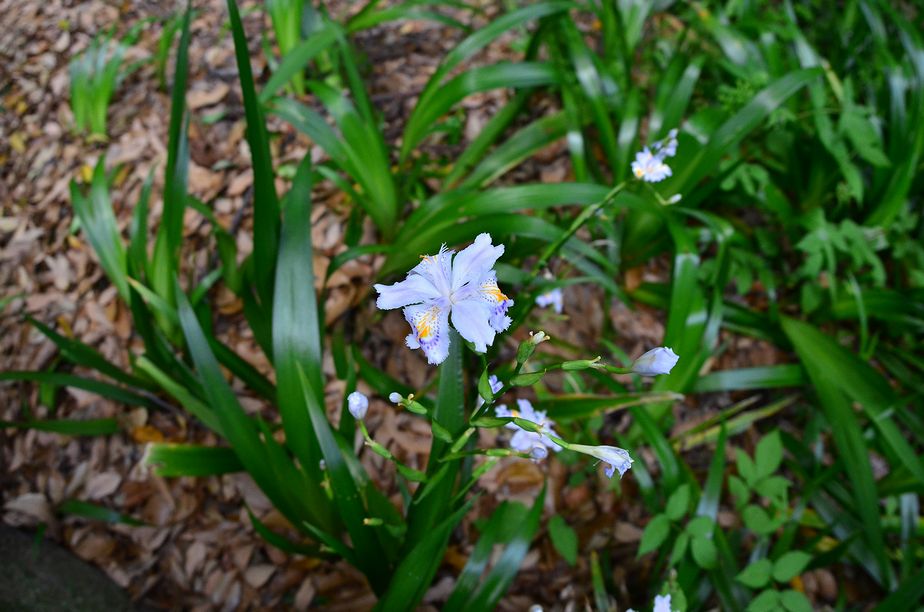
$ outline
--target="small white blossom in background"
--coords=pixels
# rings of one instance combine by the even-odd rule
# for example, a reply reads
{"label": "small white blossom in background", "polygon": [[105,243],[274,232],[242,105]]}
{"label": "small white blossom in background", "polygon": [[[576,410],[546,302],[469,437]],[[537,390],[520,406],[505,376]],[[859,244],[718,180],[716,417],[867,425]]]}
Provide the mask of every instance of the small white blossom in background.
{"label": "small white blossom in background", "polygon": [[[510,421],[505,427],[516,432],[510,440],[510,447],[517,451],[531,454],[534,458],[538,458],[533,452],[533,448],[541,446],[558,453],[562,448],[546,435],[535,432],[528,431]],[[500,405],[495,408],[495,415],[502,418],[507,417],[517,417],[537,424],[543,431],[560,438],[554,429],[555,423],[547,418],[546,411],[536,411],[527,399],[517,399],[518,409],[508,410],[505,405]]]}
{"label": "small white blossom in background", "polygon": [[538,296],[535,301],[536,305],[543,308],[551,306],[557,314],[561,314],[563,310],[563,293],[561,288],[555,288],[550,291]]}
{"label": "small white blossom in background", "polygon": [[671,603],[671,597],[670,593],[665,595],[659,595],[655,597],[654,603],[653,612],[672,612]]}
{"label": "small white blossom in background", "polygon": [[[488,382],[492,392],[495,396],[499,392],[500,392],[503,387],[503,383],[500,382],[496,375],[489,375]],[[479,394],[476,403],[476,409],[484,405],[485,401]]]}
{"label": "small white blossom in background", "polygon": [[682,199],[682,195],[678,193],[670,197],[667,201],[668,204],[675,204],[681,201]]}
{"label": "small white blossom in background", "polygon": [[369,403],[368,397],[358,391],[354,391],[348,395],[347,400],[349,413],[357,420],[362,420],[366,415]]}
{"label": "small white blossom in background", "polygon": [[653,376],[665,374],[669,374],[678,361],[680,357],[674,353],[671,348],[665,347],[657,347],[646,352],[635,361],[632,367],[632,372],[645,376]]}
{"label": "small white blossom in background", "polygon": [[515,303],[499,290],[493,266],[504,252],[504,245],[492,245],[490,234],[482,233],[476,237],[474,243],[455,255],[444,247],[436,255],[423,257],[421,262],[410,271],[406,279],[392,285],[375,284],[374,288],[378,291],[377,307],[384,310],[401,308],[412,330],[405,340],[409,348],[423,350],[430,364],[441,364],[449,354],[449,320],[463,338],[474,344],[477,352],[484,353],[493,343],[496,334],[507,329],[512,322],[506,311]]}
{"label": "small white blossom in background", "polygon": [[633,461],[628,452],[624,449],[616,447],[603,445],[597,446],[589,446],[577,444],[571,444],[569,448],[575,451],[590,455],[602,461],[607,464],[604,473],[608,478],[612,478],[615,472],[618,471],[621,478],[626,471],[630,469]]}
{"label": "small white blossom in background", "polygon": [[631,165],[632,170],[635,177],[647,182],[658,182],[672,175],[672,169],[665,163],[665,159],[675,156],[678,144],[676,129],[672,129],[668,134],[667,138],[645,147],[637,153],[635,159]]}

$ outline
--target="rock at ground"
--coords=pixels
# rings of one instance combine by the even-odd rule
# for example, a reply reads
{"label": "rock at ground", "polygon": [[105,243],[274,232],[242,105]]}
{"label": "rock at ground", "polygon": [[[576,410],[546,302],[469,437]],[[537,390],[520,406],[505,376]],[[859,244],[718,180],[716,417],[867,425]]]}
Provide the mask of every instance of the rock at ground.
{"label": "rock at ground", "polygon": [[126,593],[114,583],[100,570],[50,541],[40,539],[7,526],[0,524],[0,586],[0,610],[14,610],[22,612],[37,612],[67,610],[73,612],[112,612],[137,610]]}

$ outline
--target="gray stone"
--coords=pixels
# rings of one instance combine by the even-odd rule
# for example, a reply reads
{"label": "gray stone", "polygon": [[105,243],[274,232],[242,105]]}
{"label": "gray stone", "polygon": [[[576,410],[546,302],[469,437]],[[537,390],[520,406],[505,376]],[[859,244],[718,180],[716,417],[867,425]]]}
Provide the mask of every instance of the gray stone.
{"label": "gray stone", "polygon": [[107,577],[105,573],[54,543],[0,524],[0,611],[38,612],[66,610],[70,612],[114,612],[139,610],[132,603],[127,593]]}

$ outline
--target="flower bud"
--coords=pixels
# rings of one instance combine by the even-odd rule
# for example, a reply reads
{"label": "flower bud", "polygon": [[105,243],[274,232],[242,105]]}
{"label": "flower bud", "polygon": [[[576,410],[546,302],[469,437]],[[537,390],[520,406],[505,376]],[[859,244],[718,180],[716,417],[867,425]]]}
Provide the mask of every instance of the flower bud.
{"label": "flower bud", "polygon": [[388,397],[389,401],[393,403],[398,404],[402,402],[403,398],[399,393],[395,392],[391,392]]}
{"label": "flower bud", "polygon": [[603,445],[595,446],[590,446],[577,444],[573,444],[568,447],[575,451],[590,455],[604,462],[606,466],[604,471],[606,476],[611,479],[617,470],[621,478],[627,470],[631,468],[633,460],[626,450],[621,448]]}
{"label": "flower bud", "polygon": [[548,340],[550,338],[542,330],[534,333],[530,332],[530,337],[521,343],[517,352],[517,362],[521,364],[525,363],[532,355],[535,351],[537,346],[541,343]]}
{"label": "flower bud", "polygon": [[367,396],[357,391],[353,391],[347,398],[348,407],[349,411],[354,418],[361,421],[365,416],[368,408],[369,402]]}
{"label": "flower bud", "polygon": [[538,461],[544,459],[548,456],[548,451],[546,447],[541,445],[535,445],[530,450],[530,455],[532,459]]}
{"label": "flower bud", "polygon": [[659,347],[650,350],[638,358],[634,363],[632,367],[632,372],[645,376],[654,376],[669,373],[679,360],[679,356],[674,353],[671,348],[665,347]]}
{"label": "flower bud", "polygon": [[594,359],[575,360],[563,362],[561,366],[563,371],[576,371],[596,367],[600,359],[599,356]]}

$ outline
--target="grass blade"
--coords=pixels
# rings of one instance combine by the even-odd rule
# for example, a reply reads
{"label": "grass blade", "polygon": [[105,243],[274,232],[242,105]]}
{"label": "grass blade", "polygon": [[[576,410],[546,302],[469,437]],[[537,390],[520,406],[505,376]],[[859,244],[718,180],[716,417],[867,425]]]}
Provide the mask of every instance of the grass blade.
{"label": "grass blade", "polygon": [[99,419],[88,419],[82,420],[60,419],[33,420],[18,422],[0,421],[0,428],[31,429],[73,436],[99,436],[115,434],[120,430],[116,418],[101,418]]}
{"label": "grass blade", "polygon": [[250,62],[250,55],[236,0],[227,0],[231,28],[246,118],[246,138],[249,146],[254,174],[253,191],[254,224],[253,235],[253,270],[257,298],[261,307],[269,312],[272,301],[274,276],[279,236],[279,202],[274,183],[274,174],[265,123],[261,106],[257,97]]}
{"label": "grass blade", "polygon": [[425,99],[423,94],[409,119],[404,132],[401,151],[402,159],[423,140],[438,120],[453,106],[467,96],[483,91],[504,87],[520,88],[552,84],[558,82],[560,78],[558,71],[550,64],[535,62],[524,62],[520,63],[504,63],[474,68],[455,77]]}
{"label": "grass blade", "polygon": [[533,537],[539,525],[545,498],[546,490],[544,486],[534,503],[525,520],[520,523],[514,537],[507,544],[503,552],[465,608],[473,610],[490,610],[496,607],[500,599],[511,585],[528,550]]}
{"label": "grass blade", "polygon": [[58,505],[55,509],[57,513],[71,515],[114,524],[124,524],[134,526],[145,526],[144,522],[130,516],[94,503],[73,499],[69,499]]}
{"label": "grass blade", "polygon": [[116,288],[121,298],[127,302],[129,298],[129,290],[127,278],[127,256],[117,225],[109,193],[109,181],[105,169],[105,155],[100,157],[94,169],[88,196],[82,193],[76,182],[72,181],[70,185],[72,204],[83,230],[108,278]]}
{"label": "grass blade", "polygon": [[349,533],[356,556],[357,566],[365,575],[376,593],[383,593],[387,585],[388,568],[383,561],[387,557],[381,549],[373,528],[365,525],[364,520],[367,516],[357,485],[352,475],[333,431],[304,371],[300,364],[296,366],[300,377],[301,393],[307,406],[314,432],[319,444],[330,480],[334,501],[340,517]]}
{"label": "grass blade", "polygon": [[308,407],[304,402],[298,368],[304,370],[308,383],[308,390],[318,403],[323,400],[323,384],[321,370],[321,340],[323,332],[318,313],[314,284],[310,230],[311,198],[311,173],[310,160],[306,159],[300,167],[285,200],[285,213],[276,272],[272,327],[273,337],[273,354],[276,367],[278,403],[288,446],[292,449],[310,479],[313,495],[321,495],[319,463],[321,452],[312,430]]}
{"label": "grass blade", "polygon": [[106,359],[103,355],[87,344],[61,335],[54,330],[27,314],[27,321],[53,342],[58,348],[63,357],[76,364],[91,368],[119,382],[133,386],[143,386],[144,384],[140,379],[126,372]]}
{"label": "grass blade", "polygon": [[264,104],[271,100],[285,85],[291,81],[292,77],[303,72],[308,63],[320,53],[327,49],[337,38],[336,26],[332,24],[325,24],[324,26],[312,33],[310,37],[298,43],[292,50],[287,53],[262,90],[259,95],[259,101]]}
{"label": "grass blade", "polygon": [[882,532],[878,504],[878,496],[868,452],[861,428],[841,385],[850,377],[850,373],[832,368],[824,361],[825,347],[819,347],[817,333],[808,325],[786,317],[782,321],[784,331],[791,340],[812,382],[827,420],[830,426],[846,472],[849,476],[856,510],[862,522],[861,536],[865,541],[875,557],[878,568],[878,579],[886,588],[892,581],[892,569],[889,563]]}
{"label": "grass blade", "polygon": [[225,447],[212,447],[188,444],[160,443],[153,443],[147,447],[143,461],[147,466],[152,466],[155,475],[165,477],[176,477],[191,476],[200,477],[238,472],[242,471],[244,467],[233,449]]}
{"label": "grass blade", "polygon": [[389,612],[393,610],[412,610],[423,597],[439,566],[435,560],[442,559],[450,534],[465,514],[470,510],[475,500],[471,499],[443,521],[427,531],[422,538],[403,559],[394,573],[386,591],[377,604],[375,610],[382,612]]}
{"label": "grass blade", "polygon": [[171,95],[171,107],[168,131],[168,146],[164,188],[162,221],[157,233],[154,250],[151,281],[155,291],[169,303],[173,305],[173,278],[177,275],[179,264],[179,251],[182,239],[183,224],[187,195],[187,186],[189,159],[188,124],[189,117],[186,111],[186,90],[188,78],[188,50],[190,38],[191,2],[187,2],[176,59],[174,79]]}
{"label": "grass blade", "polygon": [[789,387],[800,387],[808,382],[802,367],[797,364],[781,364],[779,365],[744,368],[714,372],[700,378],[694,383],[693,392],[711,392]]}
{"label": "grass blade", "polygon": [[31,371],[6,371],[0,373],[0,381],[29,381],[60,386],[78,388],[125,404],[142,406],[154,409],[158,407],[156,403],[147,397],[115,385],[101,381],[74,375],[57,372]]}

